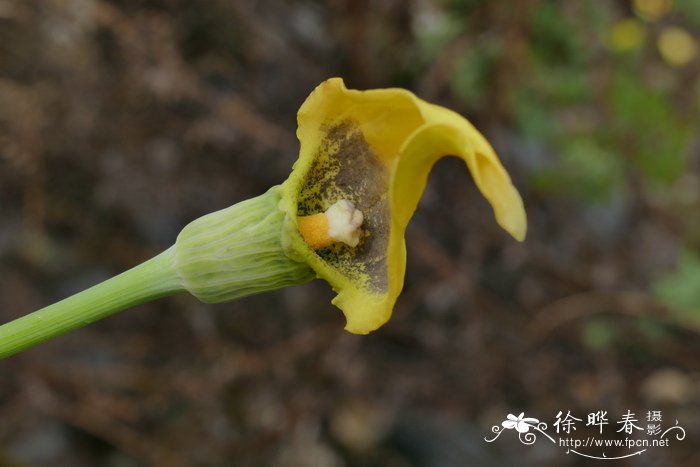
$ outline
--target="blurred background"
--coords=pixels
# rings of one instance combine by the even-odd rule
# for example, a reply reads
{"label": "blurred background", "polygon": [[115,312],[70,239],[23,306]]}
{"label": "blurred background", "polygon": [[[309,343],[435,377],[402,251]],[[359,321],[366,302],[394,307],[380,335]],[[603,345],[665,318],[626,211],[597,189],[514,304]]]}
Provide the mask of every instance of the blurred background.
{"label": "blurred background", "polygon": [[[460,160],[440,160],[407,234],[408,266],[405,288],[389,324],[367,337],[346,334],[342,314],[329,303],[334,293],[322,281],[219,305],[205,305],[184,294],[126,311],[0,363],[0,466],[421,466],[578,466],[598,462],[572,455],[543,439],[524,447],[510,431],[491,444],[484,441],[509,413],[535,417],[551,425],[560,410],[582,418],[576,437],[596,434],[584,425],[587,412],[608,410],[610,437],[624,438],[614,423],[629,409],[645,428],[647,410],[663,411],[663,427],[677,422],[687,430],[687,439],[617,462],[618,466],[700,466],[700,215],[700,53],[700,2],[693,0],[410,0],[241,0],[0,0],[0,321],[10,321],[129,268],[170,246],[181,228],[196,217],[259,194],[286,178],[297,155],[295,112],[313,87],[330,76],[343,76],[351,88],[401,86],[468,116],[495,146],[523,196],[529,217],[528,240],[520,245],[501,231]],[[609,449],[606,456],[623,455],[630,451]]]}

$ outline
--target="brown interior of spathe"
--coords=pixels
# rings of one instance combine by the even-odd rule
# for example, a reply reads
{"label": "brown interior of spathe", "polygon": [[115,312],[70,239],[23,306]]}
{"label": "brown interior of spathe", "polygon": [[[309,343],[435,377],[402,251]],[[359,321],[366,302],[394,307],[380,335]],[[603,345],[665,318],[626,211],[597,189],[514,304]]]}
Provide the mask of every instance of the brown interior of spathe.
{"label": "brown interior of spathe", "polygon": [[357,123],[349,120],[327,126],[326,135],[318,148],[312,164],[304,180],[298,199],[297,214],[301,216],[322,212],[340,199],[350,200],[363,214],[362,238],[357,247],[351,247],[340,243],[315,251],[319,256],[345,275],[362,283],[369,290],[381,293],[387,291],[387,250],[389,235],[388,172],[365,139]]}

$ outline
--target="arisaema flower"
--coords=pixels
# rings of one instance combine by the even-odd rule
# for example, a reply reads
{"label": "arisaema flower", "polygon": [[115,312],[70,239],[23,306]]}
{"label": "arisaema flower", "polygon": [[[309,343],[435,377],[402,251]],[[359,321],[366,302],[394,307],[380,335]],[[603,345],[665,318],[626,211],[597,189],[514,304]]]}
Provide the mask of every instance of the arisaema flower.
{"label": "arisaema flower", "polygon": [[297,134],[301,144],[300,155],[288,180],[259,196],[195,220],[183,229],[173,246],[149,261],[80,293],[0,327],[0,357],[4,357],[134,305],[187,290],[204,302],[224,302],[248,295],[306,282],[316,277],[326,279],[338,294],[332,302],[344,312],[349,332],[364,334],[376,329],[387,321],[403,285],[406,260],[404,232],[423,192],[432,165],[443,156],[454,155],[464,160],[481,192],[492,205],[497,222],[517,240],[523,240],[526,232],[526,219],[521,198],[488,142],[466,119],[447,109],[431,104],[402,89],[359,91],[346,89],[341,79],[335,78],[322,83],[299,109]]}
{"label": "arisaema flower", "polygon": [[[291,175],[283,185],[281,208],[286,214],[286,250],[291,257],[309,264],[320,277],[328,281],[338,294],[332,302],[346,314],[348,332],[364,334],[375,330],[387,321],[403,285],[406,257],[404,232],[424,190],[431,167],[439,159],[447,155],[454,155],[464,160],[481,192],[491,204],[498,223],[516,239],[523,240],[526,232],[526,218],[521,198],[489,143],[467,120],[452,111],[426,102],[404,89],[385,89],[366,91],[347,90],[341,79],[335,78],[322,83],[309,97],[299,110],[297,135],[301,143],[300,155]],[[314,241],[306,242],[303,236],[318,237],[317,230],[304,224],[307,217],[323,212],[339,200],[350,201],[364,217],[359,243],[354,247],[340,241],[318,248]]]}

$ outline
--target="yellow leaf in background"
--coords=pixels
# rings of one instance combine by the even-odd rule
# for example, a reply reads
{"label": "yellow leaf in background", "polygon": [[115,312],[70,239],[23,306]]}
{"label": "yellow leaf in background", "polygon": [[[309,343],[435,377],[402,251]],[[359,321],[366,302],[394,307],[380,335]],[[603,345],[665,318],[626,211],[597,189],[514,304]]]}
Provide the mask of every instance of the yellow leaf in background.
{"label": "yellow leaf in background", "polygon": [[607,44],[610,49],[616,52],[628,52],[640,47],[646,38],[646,30],[639,20],[632,18],[626,18],[614,24],[610,31]]}
{"label": "yellow leaf in background", "polygon": [[687,31],[679,27],[672,26],[664,29],[660,34],[657,43],[659,51],[662,57],[668,64],[678,67],[686,65],[694,58],[697,53],[697,41]]}
{"label": "yellow leaf in background", "polygon": [[673,0],[633,0],[633,8],[636,14],[643,19],[649,21],[656,21],[660,19],[672,10],[673,6]]}

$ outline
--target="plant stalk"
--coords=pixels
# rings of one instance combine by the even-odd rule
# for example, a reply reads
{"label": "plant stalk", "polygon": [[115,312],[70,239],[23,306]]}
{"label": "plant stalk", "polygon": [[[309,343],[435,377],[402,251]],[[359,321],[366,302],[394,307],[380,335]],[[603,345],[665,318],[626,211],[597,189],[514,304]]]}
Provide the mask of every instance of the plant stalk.
{"label": "plant stalk", "polygon": [[127,308],[152,300],[184,291],[181,281],[174,267],[174,247],[170,247],[159,255],[123,273],[56,303],[0,326],[0,358],[6,358],[28,348],[111,315]]}
{"label": "plant stalk", "polygon": [[204,303],[218,303],[289,286],[303,284],[315,277],[315,272],[304,262],[299,262],[288,257],[283,246],[283,226],[286,216],[278,207],[281,198],[279,187],[273,187],[264,194],[199,218],[183,228],[174,245],[159,255],[115,277],[52,305],[0,326],[0,358],[4,358],[55,337],[135,305],[187,290]]}

